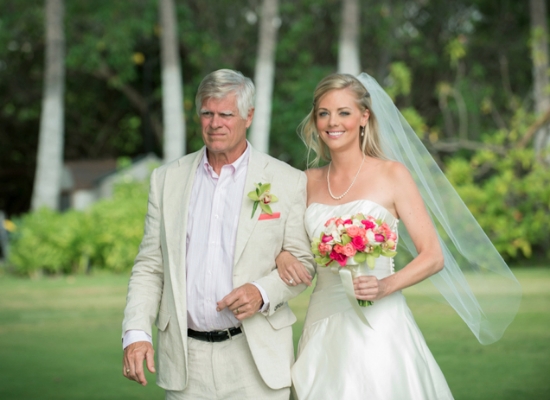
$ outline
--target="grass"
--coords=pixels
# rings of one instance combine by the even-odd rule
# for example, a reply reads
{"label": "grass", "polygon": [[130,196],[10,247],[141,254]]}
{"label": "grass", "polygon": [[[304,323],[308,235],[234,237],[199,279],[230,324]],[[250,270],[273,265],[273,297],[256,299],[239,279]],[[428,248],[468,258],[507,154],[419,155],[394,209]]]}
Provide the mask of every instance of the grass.
{"label": "grass", "polygon": [[[163,399],[163,391],[154,384],[154,376],[148,374],[149,385],[142,387],[123,378],[121,372],[121,354],[120,329],[125,299],[127,276],[100,275],[36,280],[19,279],[5,276],[0,279],[0,400],[61,399]],[[515,272],[523,287],[524,295],[520,312],[501,340],[490,346],[481,346],[461,320],[447,306],[437,303],[415,290],[407,291],[408,302],[427,341],[446,377],[456,399],[474,400],[479,399],[550,399],[550,277],[550,269],[522,269]],[[294,326],[295,339],[298,339],[309,296],[305,293],[290,302],[300,321]]]}

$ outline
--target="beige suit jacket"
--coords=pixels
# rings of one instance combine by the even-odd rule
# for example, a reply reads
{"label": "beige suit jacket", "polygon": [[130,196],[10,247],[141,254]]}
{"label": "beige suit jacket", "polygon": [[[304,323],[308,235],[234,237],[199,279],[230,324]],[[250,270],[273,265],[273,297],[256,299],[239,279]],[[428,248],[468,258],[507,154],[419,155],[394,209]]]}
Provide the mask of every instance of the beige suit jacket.
{"label": "beige suit jacket", "polygon": [[[275,258],[284,249],[296,256],[313,274],[314,270],[309,241],[304,226],[304,215],[306,204],[306,178],[304,173],[252,148],[250,156],[238,228],[234,260],[233,283],[235,288],[254,280],[265,290],[271,305],[266,315],[259,313],[243,321],[242,325],[255,362],[265,383],[274,390],[291,385],[290,368],[294,360],[291,325],[297,320],[285,301],[305,290],[305,284],[290,288],[280,279],[275,267]],[[157,384],[168,390],[183,390],[187,384],[188,368],[187,355],[186,240],[188,208],[195,173],[204,152],[205,148],[157,169],[152,173],[144,236],[131,274],[123,324],[123,333],[132,329],[142,330],[151,335],[153,322],[158,327],[157,364]],[[271,192],[280,199],[271,205],[274,212],[280,212],[279,219],[258,220],[260,208],[251,219],[253,203],[245,194],[255,189],[254,183],[271,183]]]}

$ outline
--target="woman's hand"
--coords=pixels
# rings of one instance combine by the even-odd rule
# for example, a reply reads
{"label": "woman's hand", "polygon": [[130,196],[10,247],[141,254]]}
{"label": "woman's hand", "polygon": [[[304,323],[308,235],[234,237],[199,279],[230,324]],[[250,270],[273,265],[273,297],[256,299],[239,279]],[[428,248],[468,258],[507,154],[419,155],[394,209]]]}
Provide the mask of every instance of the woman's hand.
{"label": "woman's hand", "polygon": [[280,278],[289,286],[295,286],[303,283],[310,287],[312,278],[302,263],[297,260],[293,255],[286,251],[282,251],[276,259],[276,264]]}
{"label": "woman's hand", "polygon": [[354,289],[355,295],[357,299],[373,301],[378,300],[382,298],[387,295],[388,287],[384,280],[379,280],[374,276],[359,276],[353,279]]}

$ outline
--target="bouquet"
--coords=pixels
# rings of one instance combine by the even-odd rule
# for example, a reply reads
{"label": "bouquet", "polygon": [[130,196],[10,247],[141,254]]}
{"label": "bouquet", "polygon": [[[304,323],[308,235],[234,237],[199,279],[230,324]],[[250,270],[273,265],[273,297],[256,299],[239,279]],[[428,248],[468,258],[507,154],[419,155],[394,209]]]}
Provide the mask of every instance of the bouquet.
{"label": "bouquet", "polygon": [[[317,264],[325,267],[331,265],[341,268],[351,265],[366,263],[370,269],[374,268],[376,258],[381,256],[392,257],[396,255],[397,236],[386,223],[371,216],[365,216],[360,213],[355,215],[330,218],[325,224],[325,228],[321,233],[319,237],[313,240],[311,248]],[[360,306],[372,305],[370,301],[358,300]]]}

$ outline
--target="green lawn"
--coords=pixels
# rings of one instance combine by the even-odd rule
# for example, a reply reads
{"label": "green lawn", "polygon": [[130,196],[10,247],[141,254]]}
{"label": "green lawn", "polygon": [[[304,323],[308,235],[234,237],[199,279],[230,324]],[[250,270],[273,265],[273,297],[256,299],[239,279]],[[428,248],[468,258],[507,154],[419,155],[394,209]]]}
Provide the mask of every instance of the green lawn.
{"label": "green lawn", "polygon": [[[120,328],[126,292],[127,276],[103,276],[31,280],[0,277],[0,399],[6,400],[45,399],[163,399],[163,392],[154,385],[154,376],[148,375],[150,384],[144,388],[123,378],[121,372],[121,353]],[[462,322],[449,307],[437,303],[414,290],[407,292],[407,298],[419,324],[457,399],[473,400],[478,399],[550,399],[550,269],[524,269],[514,270],[525,291],[520,312],[501,341],[489,346],[480,345]],[[307,293],[292,301],[292,306],[300,321],[295,325],[295,339],[299,335],[308,300]]]}

